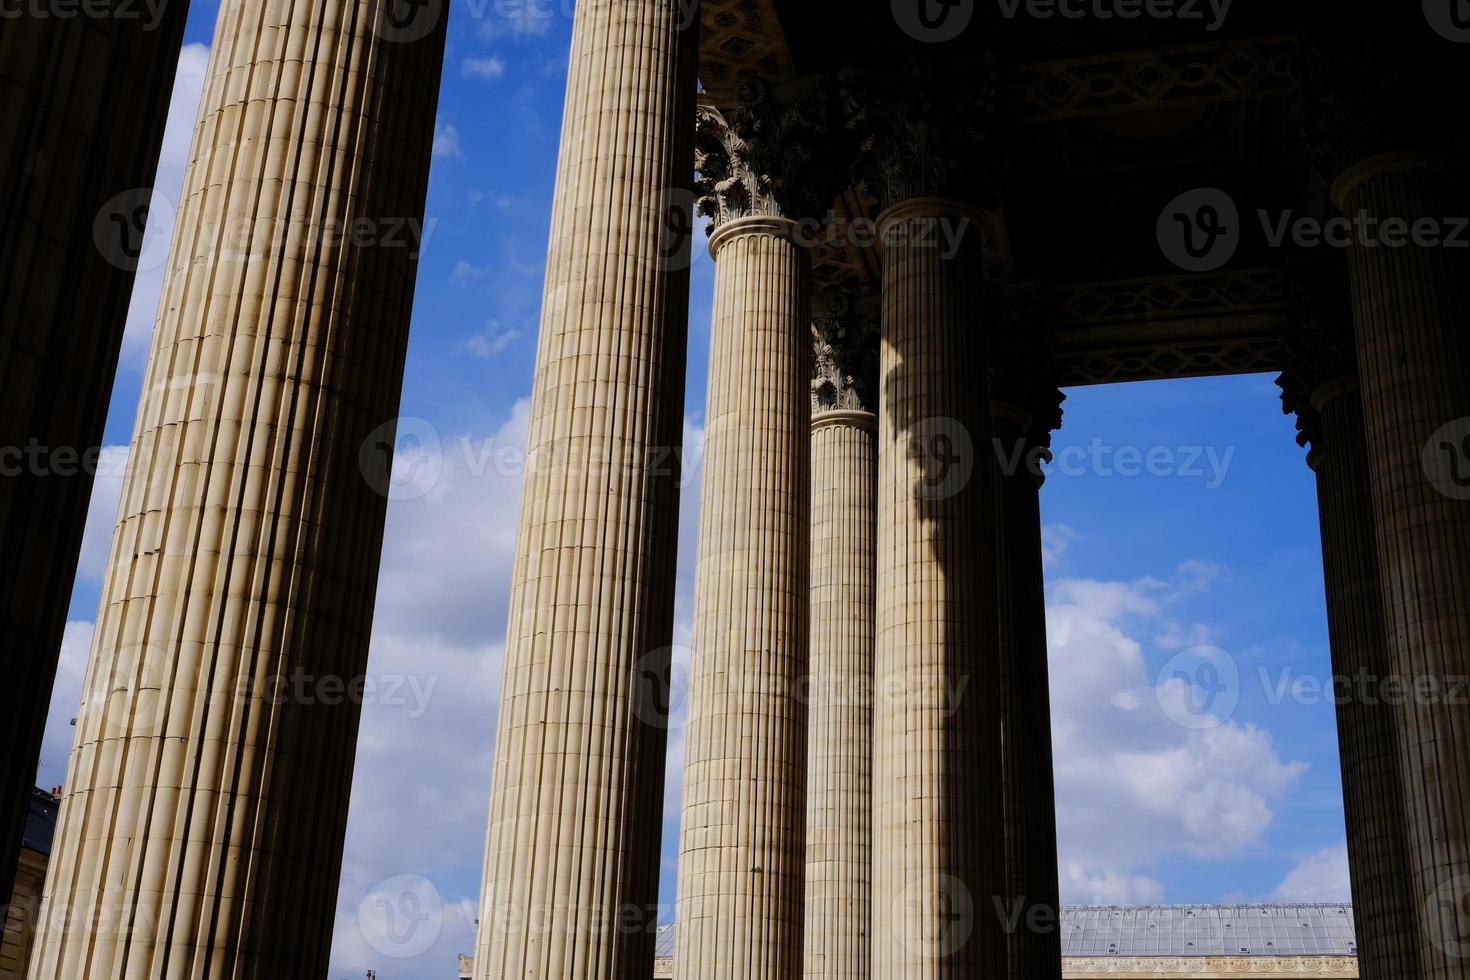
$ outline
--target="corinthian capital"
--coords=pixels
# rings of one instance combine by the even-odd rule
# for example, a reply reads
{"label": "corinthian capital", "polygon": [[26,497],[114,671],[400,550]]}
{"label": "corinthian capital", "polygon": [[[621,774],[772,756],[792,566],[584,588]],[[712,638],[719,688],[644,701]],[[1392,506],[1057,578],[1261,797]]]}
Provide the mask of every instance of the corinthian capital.
{"label": "corinthian capital", "polygon": [[812,409],[814,413],[837,410],[877,411],[878,346],[880,331],[880,313],[870,305],[854,301],[844,293],[834,292],[826,297],[824,311],[813,320],[812,331],[814,350],[812,390]]}
{"label": "corinthian capital", "polygon": [[958,199],[982,208],[995,205],[1007,157],[999,104],[1002,84],[991,58],[985,57],[940,66],[926,60],[911,60],[900,73],[851,75],[844,79],[843,98],[847,124],[859,139],[858,174],[883,209],[920,196]]}
{"label": "corinthian capital", "polygon": [[1330,386],[1356,378],[1357,370],[1352,314],[1345,269],[1335,268],[1327,271],[1299,269],[1292,283],[1287,322],[1283,332],[1282,358],[1284,370],[1278,380],[1284,412],[1296,416],[1297,443],[1306,449],[1321,442],[1321,421],[1319,412],[1324,391]]}
{"label": "corinthian capital", "polygon": [[704,103],[697,109],[696,162],[699,213],[713,219],[715,228],[737,218],[759,216],[798,219],[824,215],[844,188],[848,172],[848,158],[841,148],[840,129],[830,124],[836,112],[832,87],[819,79],[811,82],[803,95],[778,103],[766,83],[752,79],[742,84],[738,103],[725,109]]}
{"label": "corinthian capital", "polygon": [[1053,353],[1039,316],[1039,308],[1033,294],[992,312],[995,325],[990,332],[991,372],[991,399],[993,411],[1013,418],[1023,428],[1022,437],[1032,446],[1049,449],[1053,434],[1062,424],[1065,395],[1058,386]]}

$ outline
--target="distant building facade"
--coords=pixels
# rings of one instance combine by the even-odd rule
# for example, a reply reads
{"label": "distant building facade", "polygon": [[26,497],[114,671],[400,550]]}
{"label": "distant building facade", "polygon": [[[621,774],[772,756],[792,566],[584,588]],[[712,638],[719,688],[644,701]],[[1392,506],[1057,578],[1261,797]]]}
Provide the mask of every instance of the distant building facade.
{"label": "distant building facade", "polygon": [[[1218,978],[1289,976],[1347,980],[1359,977],[1354,921],[1351,905],[1277,905],[1101,907],[1068,907],[1062,913],[1063,978],[1069,980],[1092,977],[1211,980]],[[663,926],[658,932],[653,980],[675,980],[675,927]],[[473,978],[473,957],[461,956],[459,975],[462,980]]]}
{"label": "distant building facade", "polygon": [[6,910],[5,930],[0,949],[0,980],[24,980],[34,937],[37,916],[54,835],[59,801],[56,796],[35,788],[30,803],[12,901]]}

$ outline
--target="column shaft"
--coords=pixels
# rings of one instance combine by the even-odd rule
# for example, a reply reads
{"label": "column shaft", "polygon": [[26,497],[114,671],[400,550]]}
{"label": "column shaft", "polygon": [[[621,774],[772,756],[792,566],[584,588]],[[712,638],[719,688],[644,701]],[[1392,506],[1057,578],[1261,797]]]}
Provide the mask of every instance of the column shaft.
{"label": "column shaft", "polygon": [[1334,675],[1346,683],[1337,713],[1352,891],[1360,973],[1365,979],[1419,977],[1414,905],[1405,850],[1405,819],[1399,746],[1393,707],[1375,696],[1392,671],[1384,628],[1382,596],[1361,402],[1356,384],[1335,384],[1318,396],[1321,436],[1310,458],[1317,477],[1329,629]]}
{"label": "column shaft", "polygon": [[695,603],[693,658],[679,874],[677,964],[689,980],[793,980],[801,973],[807,711],[800,687],[808,668],[811,371],[809,257],[792,239],[797,225],[785,219],[750,217],[728,222],[710,243],[717,262]]}
{"label": "column shaft", "polygon": [[872,894],[872,703],[876,550],[876,417],[864,411],[834,411],[815,416],[812,427],[811,604],[807,789],[804,976],[812,980],[869,980]]}
{"label": "column shaft", "polygon": [[157,165],[188,4],[178,0],[151,14],[125,17],[6,15],[0,35],[0,225],[0,555],[0,632],[6,639],[8,677],[0,696],[0,836],[0,906],[9,898],[31,794],[97,459],[141,243],[142,223]]}
{"label": "column shaft", "polygon": [[[978,214],[948,202],[920,200],[889,209],[879,232],[885,244],[880,385],[874,744],[873,977],[877,980],[943,980],[1003,976],[1006,945],[992,904],[1003,890],[1001,767],[992,509],[989,466],[979,466],[978,451],[991,445],[986,354],[980,337],[981,238]],[[943,222],[963,228],[954,254],[941,244]]]}
{"label": "column shaft", "polygon": [[298,695],[297,679],[353,681],[365,669],[386,499],[360,468],[378,433],[390,444],[400,390],[418,252],[401,238],[368,246],[341,233],[355,221],[422,222],[445,26],[437,4],[421,41],[400,40],[376,0],[227,0],[222,4],[137,421],[51,866],[32,975],[87,980],[229,976],[245,980],[326,974],[360,704]]}
{"label": "column shaft", "polygon": [[997,461],[1019,461],[1019,469],[996,473],[996,551],[1005,822],[1005,900],[1002,907],[1007,923],[1008,975],[1029,980],[1060,980],[1061,964],[1059,875],[1039,489],[1042,477],[1029,466],[1031,457],[1016,450],[1033,448],[1027,432],[1011,413],[996,414]]}
{"label": "column shaft", "polygon": [[581,0],[576,8],[529,433],[527,468],[510,607],[503,694],[499,712],[476,970],[477,980],[522,980],[526,977],[620,980],[653,972],[677,536],[688,297],[688,227],[671,227],[672,207],[691,186],[698,8],[672,0]]}
{"label": "column shaft", "polygon": [[[1470,978],[1470,921],[1463,913],[1470,896],[1470,716],[1452,695],[1470,660],[1470,504],[1454,481],[1465,463],[1464,437],[1470,433],[1470,388],[1464,377],[1470,365],[1470,281],[1461,250],[1412,244],[1390,247],[1350,247],[1357,347],[1391,672],[1411,685],[1435,684],[1439,695],[1407,698],[1397,714],[1408,815],[1408,859],[1415,907],[1420,910],[1419,941],[1424,978]],[[1334,192],[1340,207],[1350,215],[1403,220],[1408,228],[1423,217],[1439,221],[1464,212],[1464,176],[1435,158],[1401,155],[1370,160],[1342,175]],[[1457,434],[1445,438],[1445,426],[1458,422]]]}

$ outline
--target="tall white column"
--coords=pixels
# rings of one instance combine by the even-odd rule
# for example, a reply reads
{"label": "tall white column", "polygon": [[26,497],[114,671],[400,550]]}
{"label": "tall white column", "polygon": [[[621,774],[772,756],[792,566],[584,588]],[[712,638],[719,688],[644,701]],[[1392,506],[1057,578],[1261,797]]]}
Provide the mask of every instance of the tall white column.
{"label": "tall white column", "polygon": [[709,243],[717,264],[696,587],[693,659],[679,872],[677,958],[680,975],[696,980],[793,980],[801,974],[807,710],[801,686],[808,669],[811,377],[809,254],[796,240],[798,225],[787,218],[754,215],[722,223]]}
{"label": "tall white column", "polygon": [[391,444],[402,379],[418,247],[397,234],[365,242],[346,228],[422,226],[446,24],[441,4],[422,5],[410,22],[391,16],[378,0],[223,0],[140,404],[50,870],[32,976],[96,980],[219,977],[259,980],[326,975],[361,705],[298,695],[297,677],[350,684],[365,671],[387,498],[362,467],[379,437]]}
{"label": "tall white column", "polygon": [[495,755],[475,972],[478,980],[620,980],[652,974],[666,743],[668,674],[673,621],[689,278],[688,221],[670,223],[691,187],[699,5],[675,0],[579,0],[576,9],[541,323]]}

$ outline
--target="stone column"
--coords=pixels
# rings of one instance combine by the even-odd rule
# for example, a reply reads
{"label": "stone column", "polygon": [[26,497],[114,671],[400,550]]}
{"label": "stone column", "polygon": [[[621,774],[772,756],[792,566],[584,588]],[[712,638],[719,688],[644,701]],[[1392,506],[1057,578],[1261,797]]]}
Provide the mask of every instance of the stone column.
{"label": "stone column", "polygon": [[1002,976],[1006,949],[992,902],[1002,891],[1003,838],[993,504],[985,452],[991,444],[986,353],[980,340],[981,214],[955,201],[916,197],[888,209],[879,223],[884,252],[878,487],[878,536],[873,773],[873,977],[877,980],[932,980]]}
{"label": "stone column", "polygon": [[478,980],[522,980],[527,977],[615,980],[651,974],[654,956],[679,497],[688,296],[690,214],[676,211],[690,187],[698,35],[696,6],[669,0],[582,0],[576,7],[533,399],[493,776],[476,970]]}
{"label": "stone column", "polygon": [[96,465],[187,13],[187,0],[173,0],[151,13],[140,3],[131,17],[35,16],[19,10],[0,21],[0,177],[5,203],[0,209],[0,555],[0,636],[5,636],[7,677],[0,698],[0,884],[0,906],[8,900],[31,795]]}
{"label": "stone column", "polygon": [[[1470,388],[1464,377],[1470,365],[1470,266],[1461,250],[1409,241],[1396,248],[1375,240],[1372,246],[1361,240],[1349,249],[1359,371],[1391,672],[1416,688],[1433,687],[1431,695],[1405,698],[1397,716],[1408,812],[1408,857],[1414,904],[1420,912],[1419,941],[1423,977],[1470,978],[1470,919],[1462,912],[1470,901],[1470,736],[1466,707],[1453,694],[1470,670],[1470,482]],[[1334,185],[1334,199],[1345,213],[1377,219],[1374,239],[1394,233],[1384,222],[1393,218],[1408,232],[1422,220],[1441,222],[1464,212],[1465,172],[1445,159],[1428,155],[1397,153],[1370,159],[1347,170]]]}
{"label": "stone column", "polygon": [[[1039,465],[1048,458],[1052,431],[1060,425],[1062,395],[1051,378],[1046,354],[1026,336],[1006,336],[997,347],[991,408],[994,434],[996,549],[1005,825],[1005,898],[1002,905],[1007,935],[1008,977],[1060,980],[1062,959],[1055,793],[1039,491],[1045,479]],[[1029,325],[1009,323],[1001,331],[1026,330]]]}
{"label": "stone column", "polygon": [[220,14],[139,411],[51,866],[32,975],[82,980],[218,976],[261,978],[323,976],[327,970],[360,706],[354,698],[317,697],[319,682],[351,686],[365,669],[386,500],[379,445],[392,446],[417,260],[411,228],[422,223],[445,31],[442,5],[419,5],[410,21],[386,15],[376,0],[338,0],[310,5],[278,0],[224,0]]}
{"label": "stone column", "polygon": [[804,976],[810,980],[868,980],[871,960],[872,856],[872,703],[876,550],[876,415],[863,409],[863,402],[836,364],[832,347],[819,338],[817,381],[812,410],[811,616],[807,793]]}
{"label": "stone column", "polygon": [[878,232],[883,264],[878,389],[878,503],[873,751],[873,872],[872,977],[876,980],[977,980],[1006,974],[1006,940],[995,904],[1004,897],[1004,832],[993,474],[991,465],[990,358],[982,312],[986,218],[978,206],[995,206],[1003,159],[994,112],[998,81],[987,63],[956,62],[942,67],[915,61],[894,75],[848,78],[848,125],[864,139],[857,172],[881,207]]}
{"label": "stone column", "polygon": [[1284,406],[1298,416],[1299,443],[1310,448],[1308,463],[1316,473],[1333,673],[1351,881],[1360,973],[1365,978],[1420,977],[1415,908],[1406,853],[1406,819],[1395,708],[1383,697],[1392,669],[1385,630],[1368,456],[1351,337],[1338,337],[1338,330],[1317,321],[1293,345],[1295,362],[1281,380]]}
{"label": "stone column", "polygon": [[801,970],[807,708],[799,688],[807,673],[810,496],[810,335],[809,254],[796,240],[797,224],[789,219],[754,215],[723,223],[709,243],[717,262],[694,617],[691,688],[679,869],[677,961],[683,974],[703,980],[788,980]]}

